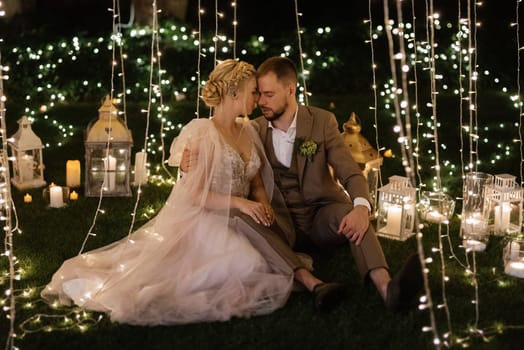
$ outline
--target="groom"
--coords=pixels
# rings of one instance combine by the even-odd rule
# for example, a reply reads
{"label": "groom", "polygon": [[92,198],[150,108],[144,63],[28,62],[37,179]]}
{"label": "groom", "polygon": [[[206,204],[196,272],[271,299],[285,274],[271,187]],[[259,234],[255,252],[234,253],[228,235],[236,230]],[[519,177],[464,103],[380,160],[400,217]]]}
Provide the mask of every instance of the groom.
{"label": "groom", "polygon": [[[257,74],[259,95],[258,105],[264,115],[254,120],[274,172],[275,182],[284,196],[287,208],[292,216],[297,236],[297,245],[312,244],[321,247],[348,243],[359,273],[365,280],[370,279],[376,287],[389,311],[399,311],[412,307],[423,284],[420,257],[415,254],[409,258],[402,269],[391,279],[387,263],[373,227],[369,221],[371,211],[367,181],[358,165],[353,159],[341,136],[335,116],[328,111],[315,107],[299,105],[296,99],[298,76],[295,64],[287,58],[277,56],[269,58],[258,67]],[[334,170],[335,181],[330,169]]]}

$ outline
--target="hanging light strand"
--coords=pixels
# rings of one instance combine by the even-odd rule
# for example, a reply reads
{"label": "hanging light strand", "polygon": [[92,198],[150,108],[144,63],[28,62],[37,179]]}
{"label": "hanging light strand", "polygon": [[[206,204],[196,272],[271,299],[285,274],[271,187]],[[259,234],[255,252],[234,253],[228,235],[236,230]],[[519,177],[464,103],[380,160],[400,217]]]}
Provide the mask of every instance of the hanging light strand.
{"label": "hanging light strand", "polygon": [[406,149],[407,139],[405,135],[401,115],[401,110],[399,100],[399,87],[397,75],[397,70],[395,62],[394,43],[392,33],[394,22],[389,16],[389,9],[388,0],[383,0],[385,31],[387,39],[390,67],[393,85],[392,90],[392,96],[396,121],[396,125],[395,130],[399,135],[398,139],[397,139],[400,146],[402,158],[402,163],[405,169],[406,174],[408,178],[411,178],[412,169],[408,165],[409,163]]}
{"label": "hanging light strand", "polygon": [[[415,0],[411,0],[412,18],[412,34],[411,38],[413,54],[412,67],[414,99],[414,104],[413,109],[415,113],[416,126],[415,131],[416,139],[420,141],[420,127],[421,123],[420,119],[418,87],[418,60],[416,28],[417,23],[416,22],[415,4]],[[420,142],[417,142],[415,149],[416,156],[415,159],[415,169],[417,177],[418,184],[423,185],[422,177],[420,173],[419,159],[420,151]]]}
{"label": "hanging light strand", "polygon": [[[3,295],[7,296],[7,302],[3,303],[3,309],[6,311],[9,322],[9,327],[6,338],[5,349],[16,349],[15,344],[16,333],[15,332],[16,310],[16,303],[14,290],[15,286],[16,268],[17,260],[14,254],[14,248],[12,220],[11,213],[16,213],[14,203],[12,199],[11,192],[10,173],[9,169],[8,150],[6,119],[5,97],[4,93],[3,82],[7,77],[4,73],[7,68],[2,65],[2,56],[0,51],[0,121],[1,125],[0,136],[2,143],[2,147],[0,157],[0,182],[1,192],[0,197],[2,201],[0,213],[2,214],[2,225],[4,233],[4,252],[0,255],[8,259],[8,267],[9,271],[8,286]],[[3,6],[0,1],[0,8]]]}
{"label": "hanging light strand", "polygon": [[[372,83],[373,99],[373,105],[369,108],[373,110],[373,116],[375,131],[375,141],[376,149],[379,150],[381,149],[379,139],[378,128],[378,99],[377,86],[376,69],[377,67],[375,59],[374,37],[373,30],[373,21],[372,4],[372,0],[368,0],[368,15],[369,19],[367,20],[369,33],[369,41],[371,60]],[[378,173],[379,177],[378,182],[380,187],[384,186],[383,185],[382,176],[380,170]]]}
{"label": "hanging light strand", "polygon": [[219,18],[221,14],[219,10],[218,0],[215,0],[215,25],[214,44],[214,56],[213,67],[215,67],[217,63],[219,47],[218,45],[220,40],[219,31]]}
{"label": "hanging light strand", "polygon": [[[441,167],[440,160],[439,124],[437,110],[438,97],[437,84],[437,72],[435,47],[437,46],[435,32],[436,22],[439,16],[435,11],[433,0],[425,0],[426,20],[426,40],[429,47],[428,53],[430,89],[430,101],[432,117],[432,126],[433,132],[432,136],[433,148],[435,155],[435,161],[434,165],[435,177],[434,190],[439,196],[439,202],[442,207],[444,196],[440,171]],[[439,306],[439,309],[444,309],[446,317],[448,330],[442,338],[434,330],[434,343],[442,344],[446,345],[452,342],[452,335],[451,316],[446,295],[446,258],[444,255],[444,247],[442,230],[443,228],[443,223],[438,223],[438,250],[440,262],[440,271],[442,282],[441,297],[443,301]],[[446,222],[445,227],[449,236],[449,226]],[[440,212],[444,212],[444,208],[440,207]],[[435,326],[437,322],[433,320]]]}
{"label": "hanging light strand", "polygon": [[469,64],[468,75],[469,90],[467,98],[469,102],[468,111],[469,120],[468,124],[469,128],[469,162],[468,167],[470,171],[477,171],[478,165],[478,135],[477,104],[477,99],[476,82],[477,78],[476,65],[477,48],[476,41],[476,0],[473,0],[473,6],[470,0],[467,1],[468,33],[468,50],[467,55]]}
{"label": "hanging light strand", "polygon": [[[151,115],[151,111],[153,107],[153,99],[159,98],[159,107],[160,131],[161,135],[160,136],[162,148],[162,167],[169,176],[170,173],[165,166],[165,159],[164,144],[163,129],[164,127],[162,114],[164,108],[162,94],[162,81],[161,54],[159,46],[158,12],[160,11],[157,7],[157,1],[153,0],[152,5],[152,19],[151,42],[150,60],[148,100],[145,119],[146,123],[144,133],[144,140],[143,151],[146,152],[146,159],[147,157],[147,149],[149,130]],[[131,221],[128,232],[128,238],[134,230],[134,226],[141,197],[142,191],[142,184],[140,181],[138,185],[136,198],[131,216]],[[157,73],[157,83],[154,85],[154,76],[155,70]]]}
{"label": "hanging light strand", "polygon": [[237,49],[237,29],[238,25],[237,10],[237,1],[233,1],[232,0],[231,5],[233,8],[233,54],[233,58],[236,59],[237,57],[236,51]]}
{"label": "hanging light strand", "polygon": [[[121,19],[119,0],[113,0],[112,8],[108,9],[112,15],[112,24],[113,32],[111,36],[111,64],[110,91],[110,101],[113,105],[115,90],[115,79],[117,62],[116,58],[117,52],[117,47],[122,45],[122,38],[120,17]],[[110,150],[110,145],[112,137],[112,118],[109,118],[105,152],[105,157],[107,166],[104,166],[104,181],[100,187],[97,206],[90,226],[78,253],[79,255],[83,253],[86,245],[90,237],[97,236],[94,232],[99,214],[100,215],[106,212],[102,209],[102,203],[104,195],[104,189],[107,185],[106,182],[109,178],[108,174]],[[125,95],[125,86],[122,86],[122,90]],[[122,55],[122,49],[119,49],[120,55]],[[124,72],[122,69],[121,75],[123,78]],[[125,82],[124,78],[121,82]],[[125,111],[121,112],[125,115]],[[114,113],[112,110],[110,113]]]}
{"label": "hanging light strand", "polygon": [[204,12],[203,8],[201,6],[201,0],[198,0],[198,27],[197,40],[198,44],[197,57],[197,68],[196,72],[197,92],[195,116],[196,118],[200,117],[199,111],[200,111],[199,107],[200,105],[199,101],[200,97],[201,85],[201,59],[203,54],[202,49],[202,16]]}
{"label": "hanging light strand", "polygon": [[464,132],[463,134],[464,126],[464,110],[463,106],[465,101],[468,100],[464,97],[463,76],[463,64],[462,41],[464,34],[463,28],[462,11],[462,5],[461,0],[456,1],[458,5],[457,9],[458,13],[457,20],[458,18],[457,28],[458,26],[457,38],[455,44],[457,48],[456,50],[458,53],[458,82],[459,106],[459,124],[460,146],[461,174],[463,180],[465,177],[465,166],[464,161],[465,153],[465,149]]}
{"label": "hanging light strand", "polygon": [[295,16],[297,32],[297,40],[299,52],[299,58],[302,74],[302,78],[304,101],[306,106],[309,105],[308,98],[308,93],[306,81],[309,74],[305,69],[304,64],[304,55],[302,47],[302,42],[301,38],[302,30],[301,30],[299,17],[302,15],[299,11],[298,6],[298,0],[294,0],[295,10]]}
{"label": "hanging light strand", "polygon": [[522,0],[516,0],[515,19],[515,24],[514,22],[516,37],[517,53],[516,79],[518,102],[519,123],[518,131],[519,135],[520,155],[520,185],[523,186],[524,184],[524,151],[522,130],[523,126],[523,105],[521,96],[520,73],[520,63],[521,57],[520,53],[521,49],[520,35],[519,31],[520,31],[519,5]]}

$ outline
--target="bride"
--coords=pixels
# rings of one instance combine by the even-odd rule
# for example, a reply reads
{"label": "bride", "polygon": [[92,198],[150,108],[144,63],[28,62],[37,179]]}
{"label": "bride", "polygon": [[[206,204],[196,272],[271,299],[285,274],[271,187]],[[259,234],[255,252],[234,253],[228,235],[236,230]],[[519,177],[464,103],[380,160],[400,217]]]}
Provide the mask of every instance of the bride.
{"label": "bride", "polygon": [[175,184],[165,205],[154,218],[128,236],[111,244],[66,260],[54,275],[41,294],[46,301],[70,305],[75,304],[85,309],[108,313],[112,321],[140,325],[176,324],[230,319],[269,313],[283,306],[289,297],[295,278],[313,293],[316,307],[334,306],[342,297],[346,287],[335,283],[323,283],[309,272],[310,267],[289,248],[293,244],[294,232],[287,218],[275,219],[272,205],[279,203],[279,197],[273,198],[273,177],[257,134],[249,122],[244,122],[240,115],[248,116],[255,108],[258,97],[254,66],[245,62],[229,59],[216,66],[202,90],[202,100],[215,111],[211,119],[196,119],[187,124],[171,145],[169,165],[178,165],[184,151],[189,151],[190,172]]}

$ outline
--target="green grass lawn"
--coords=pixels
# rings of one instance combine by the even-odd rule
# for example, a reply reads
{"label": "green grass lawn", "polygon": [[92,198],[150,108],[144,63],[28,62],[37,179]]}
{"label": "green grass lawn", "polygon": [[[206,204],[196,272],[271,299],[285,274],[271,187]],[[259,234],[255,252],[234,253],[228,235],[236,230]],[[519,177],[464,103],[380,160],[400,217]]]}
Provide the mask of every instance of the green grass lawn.
{"label": "green grass lawn", "polygon": [[[433,349],[431,335],[420,330],[429,324],[429,312],[414,310],[406,313],[394,314],[387,311],[375,289],[370,285],[362,285],[347,248],[340,247],[331,252],[313,252],[316,274],[329,281],[343,281],[351,286],[351,296],[340,307],[329,313],[320,313],[314,310],[311,295],[307,292],[295,292],[285,307],[270,315],[227,321],[176,326],[144,327],[114,324],[104,316],[100,322],[81,332],[78,328],[27,334],[16,342],[20,349],[309,349]],[[98,199],[81,197],[79,201],[59,209],[46,208],[37,191],[33,191],[35,202],[28,204],[22,202],[20,192],[14,194],[23,233],[15,237],[15,251],[26,274],[16,284],[17,288],[36,287],[39,291],[50,279],[63,260],[77,254],[91,221]],[[488,344],[474,335],[471,339],[475,349],[513,349],[524,340],[524,327],[522,315],[524,281],[503,274],[502,257],[503,240],[493,238],[485,252],[476,255],[479,289],[479,313],[478,328],[491,333],[495,324],[501,324],[503,333],[496,334]],[[449,246],[447,238],[443,239],[445,260],[443,265],[438,253],[431,253],[431,247],[438,247],[438,234],[436,224],[423,229],[423,241],[427,257],[433,258],[433,263],[429,265],[429,282],[434,304],[442,303],[442,264],[451,280],[445,286],[451,324],[447,323],[445,309],[434,309],[440,335],[451,330],[455,336],[468,336],[468,327],[475,324],[475,291],[460,262],[465,263],[464,249],[458,247],[457,233],[458,228],[456,219],[450,226],[450,238],[453,243]],[[87,250],[109,243],[126,235],[134,198],[105,198],[102,203],[106,213],[97,220],[97,236],[89,239]],[[403,242],[380,238],[392,271],[397,271],[409,254],[416,251],[416,240],[414,236]],[[38,313],[54,315],[66,314],[71,308],[52,309],[35,296],[29,299],[37,304],[34,308],[26,309],[22,298],[17,306],[17,325]],[[150,184],[145,186],[140,208],[159,207],[169,192],[169,185],[158,186]],[[46,324],[56,328],[62,325],[62,318],[51,320],[42,317],[41,323],[27,323],[29,328]],[[2,335],[6,335],[7,323],[3,318],[1,322]],[[450,259],[452,247],[458,260]],[[519,325],[518,330],[503,327]]]}

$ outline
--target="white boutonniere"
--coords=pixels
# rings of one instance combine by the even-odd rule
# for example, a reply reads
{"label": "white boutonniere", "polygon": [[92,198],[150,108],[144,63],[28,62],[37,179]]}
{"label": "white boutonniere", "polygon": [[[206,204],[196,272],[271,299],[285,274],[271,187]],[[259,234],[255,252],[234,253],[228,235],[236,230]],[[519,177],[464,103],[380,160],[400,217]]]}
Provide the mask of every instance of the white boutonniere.
{"label": "white boutonniere", "polygon": [[297,153],[308,158],[309,161],[313,161],[313,157],[318,151],[318,144],[315,142],[311,140],[306,140],[302,138],[297,138],[295,141],[295,146]]}

